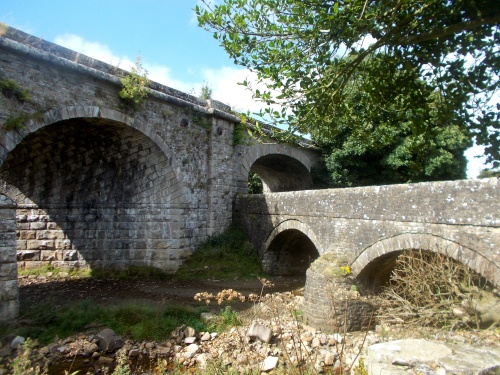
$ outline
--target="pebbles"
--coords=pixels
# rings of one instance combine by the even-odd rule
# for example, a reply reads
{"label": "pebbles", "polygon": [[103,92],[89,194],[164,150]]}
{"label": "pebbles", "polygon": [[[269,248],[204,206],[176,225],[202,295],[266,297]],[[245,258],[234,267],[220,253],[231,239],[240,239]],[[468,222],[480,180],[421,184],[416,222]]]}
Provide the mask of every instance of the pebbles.
{"label": "pebbles", "polygon": [[[105,329],[93,335],[83,335],[62,340],[55,344],[39,349],[38,353],[50,361],[61,362],[77,357],[83,358],[90,368],[97,369],[103,366],[109,366],[121,352],[131,361],[135,363],[161,360],[167,365],[173,366],[175,362],[187,368],[203,368],[210,362],[216,361],[220,365],[242,373],[247,369],[258,369],[272,374],[274,370],[287,372],[290,366],[301,366],[312,373],[320,373],[330,369],[345,369],[356,366],[360,352],[364,355],[366,348],[370,345],[391,339],[387,334],[396,335],[396,330],[392,328],[377,329],[376,331],[352,333],[327,333],[305,325],[297,318],[302,308],[303,298],[292,293],[286,292],[266,296],[249,311],[240,315],[244,323],[242,327],[233,327],[229,331],[219,334],[212,332],[198,332],[191,327],[181,326],[173,331],[170,338],[161,342],[143,342],[119,338],[111,329]],[[477,345],[486,342],[474,335]],[[458,340],[454,335],[453,340]]]}

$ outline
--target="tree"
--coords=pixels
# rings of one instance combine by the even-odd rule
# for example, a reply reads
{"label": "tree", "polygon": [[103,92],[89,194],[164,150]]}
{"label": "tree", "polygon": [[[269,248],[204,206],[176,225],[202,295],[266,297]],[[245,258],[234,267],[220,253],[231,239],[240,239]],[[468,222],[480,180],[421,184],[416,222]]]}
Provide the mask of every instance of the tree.
{"label": "tree", "polygon": [[478,176],[478,178],[488,178],[499,177],[500,179],[500,170],[488,169],[483,169]]}
{"label": "tree", "polygon": [[379,54],[371,57],[361,64],[356,74],[346,87],[343,102],[332,103],[331,107],[335,114],[335,136],[330,136],[327,129],[318,132],[314,139],[325,151],[325,162],[334,187],[440,180],[460,179],[466,177],[466,160],[464,152],[471,144],[469,131],[461,116],[457,116],[457,110],[451,110],[450,106],[430,84],[418,76],[414,70],[399,70],[396,65],[392,66],[392,74],[383,83],[388,89],[384,98],[378,88],[380,84],[376,72],[383,68],[390,69],[393,62],[391,55]]}
{"label": "tree", "polygon": [[[350,124],[337,122],[340,103],[348,102],[361,72],[363,76],[374,75],[361,87],[368,95],[364,103],[371,100],[370,107],[377,105],[384,111],[407,111],[411,114],[424,112],[429,109],[429,101],[423,100],[406,102],[394,107],[399,98],[412,98],[407,85],[394,86],[392,75],[398,70],[413,77],[412,82],[418,77],[427,92],[430,88],[439,102],[439,109],[447,114],[450,126],[467,125],[470,137],[479,145],[484,145],[488,159],[495,167],[500,165],[500,147],[499,104],[491,101],[499,87],[500,52],[499,44],[500,0],[224,0],[224,4],[194,8],[201,26],[214,31],[214,35],[236,63],[255,71],[260,82],[268,88],[264,92],[254,88],[254,95],[269,106],[263,111],[278,125],[288,125],[290,131],[310,134],[314,137],[332,139],[348,130],[354,135],[361,124],[353,120]],[[377,71],[366,66],[381,54],[386,65],[378,64]],[[432,126],[428,126],[426,138],[431,140],[434,135]],[[404,126],[412,126],[411,118],[407,118]],[[249,82],[243,83],[252,88]]]}

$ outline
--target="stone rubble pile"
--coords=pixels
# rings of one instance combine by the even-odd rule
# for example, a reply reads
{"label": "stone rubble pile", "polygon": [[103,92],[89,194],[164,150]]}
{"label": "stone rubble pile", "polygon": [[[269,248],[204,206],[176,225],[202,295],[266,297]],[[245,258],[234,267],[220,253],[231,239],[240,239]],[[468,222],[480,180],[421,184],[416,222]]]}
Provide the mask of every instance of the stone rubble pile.
{"label": "stone rubble pile", "polygon": [[[95,373],[99,373],[99,369],[115,364],[117,355],[124,354],[131,363],[146,365],[161,361],[166,365],[172,367],[176,364],[188,368],[204,368],[214,361],[223,368],[229,368],[242,372],[249,368],[272,374],[275,369],[287,371],[290,366],[302,366],[310,372],[322,373],[328,370],[338,373],[357,366],[360,358],[365,358],[366,368],[384,369],[383,374],[397,374],[410,373],[415,361],[399,358],[398,353],[387,354],[387,348],[382,345],[391,340],[391,328],[377,327],[376,331],[345,333],[325,333],[302,324],[298,318],[304,297],[285,292],[266,296],[251,310],[241,316],[245,323],[220,334],[213,332],[198,332],[191,327],[182,326],[173,331],[170,338],[161,342],[145,342],[123,339],[107,328],[91,335],[82,335],[62,340],[39,349],[39,354],[52,363],[71,362],[75,357],[80,358]],[[500,353],[498,346],[500,335],[492,333],[494,341],[477,339],[476,345],[467,347],[470,352],[475,347],[481,346],[482,354],[491,347],[493,361],[491,366],[495,366],[496,357],[500,368]],[[19,337],[13,340],[11,345],[0,349],[0,356],[12,355],[23,339]],[[458,335],[443,334],[434,336],[436,340],[468,341],[468,339]],[[451,372],[421,371],[421,365],[418,370],[425,375],[445,374]],[[216,319],[215,315],[203,313],[202,320]],[[447,358],[447,370],[453,367],[453,356]],[[389,361],[387,365],[383,363],[379,354],[381,350]],[[0,375],[9,373],[4,369],[0,368]],[[464,375],[469,372],[456,372]]]}

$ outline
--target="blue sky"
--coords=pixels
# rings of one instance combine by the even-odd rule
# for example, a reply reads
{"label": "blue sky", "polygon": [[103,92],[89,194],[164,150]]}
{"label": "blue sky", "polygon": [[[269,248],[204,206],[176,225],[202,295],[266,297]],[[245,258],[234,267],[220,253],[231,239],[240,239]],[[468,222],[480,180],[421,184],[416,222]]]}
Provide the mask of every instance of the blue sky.
{"label": "blue sky", "polygon": [[[199,1],[195,0],[85,0],[78,1],[45,0],[0,0],[0,21],[31,34],[125,69],[129,68],[140,54],[144,67],[148,70],[150,79],[185,92],[199,94],[201,86],[205,81],[212,89],[214,98],[232,106],[236,110],[244,111],[248,110],[257,111],[261,106],[252,100],[250,93],[237,83],[247,79],[252,80],[253,76],[249,71],[235,65],[211,34],[198,26],[193,9]],[[482,153],[480,149],[474,148],[465,154],[469,157],[468,177],[475,177],[483,167],[481,160],[471,156]]]}
{"label": "blue sky", "polygon": [[236,84],[251,76],[250,72],[234,64],[210,33],[199,27],[193,9],[198,4],[196,0],[92,0],[79,1],[45,0],[0,0],[0,21],[31,34],[61,45],[114,65],[127,69],[139,55],[152,80],[183,91],[198,94],[203,83],[208,83],[213,90],[214,98],[224,102],[239,110],[257,110],[259,105],[252,100],[250,92]]}

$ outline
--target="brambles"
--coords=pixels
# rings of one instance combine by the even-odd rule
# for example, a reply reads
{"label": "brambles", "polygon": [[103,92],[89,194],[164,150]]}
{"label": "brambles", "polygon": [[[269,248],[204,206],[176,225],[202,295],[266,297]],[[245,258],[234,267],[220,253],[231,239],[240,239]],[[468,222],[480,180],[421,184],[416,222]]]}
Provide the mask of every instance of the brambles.
{"label": "brambles", "polygon": [[390,279],[390,285],[386,287],[381,296],[389,304],[383,308],[384,314],[381,318],[398,321],[417,326],[454,327],[458,325],[480,325],[480,318],[477,306],[489,287],[486,280],[463,264],[444,255],[420,250],[406,250],[398,257]]}

